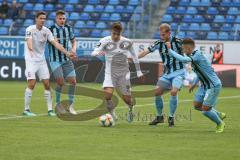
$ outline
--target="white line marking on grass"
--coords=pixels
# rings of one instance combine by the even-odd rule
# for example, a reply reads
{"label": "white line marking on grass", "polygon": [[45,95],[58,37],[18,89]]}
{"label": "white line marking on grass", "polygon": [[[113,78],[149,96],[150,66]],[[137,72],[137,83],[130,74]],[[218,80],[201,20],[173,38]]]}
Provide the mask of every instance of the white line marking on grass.
{"label": "white line marking on grass", "polygon": [[[25,118],[32,118],[37,117],[44,116],[48,115],[45,113],[42,113],[38,114],[35,116],[30,117],[26,116],[14,115],[6,115],[8,116],[6,117],[0,117],[0,120],[16,119]],[[237,96],[231,96],[219,97],[218,100],[229,99],[233,99],[240,98],[240,95],[235,95]],[[147,106],[154,105],[154,103],[147,103],[149,104],[136,105],[136,107],[142,107]],[[194,100],[192,99],[185,99],[187,100],[182,100],[178,102],[180,103],[191,102]],[[78,110],[78,112],[86,112],[91,110],[92,109],[89,109],[85,110]],[[116,108],[120,109],[124,109],[128,107],[125,106],[120,106]],[[170,102],[166,102],[165,100],[164,104],[168,104]],[[5,115],[7,114],[0,114],[1,115]]]}

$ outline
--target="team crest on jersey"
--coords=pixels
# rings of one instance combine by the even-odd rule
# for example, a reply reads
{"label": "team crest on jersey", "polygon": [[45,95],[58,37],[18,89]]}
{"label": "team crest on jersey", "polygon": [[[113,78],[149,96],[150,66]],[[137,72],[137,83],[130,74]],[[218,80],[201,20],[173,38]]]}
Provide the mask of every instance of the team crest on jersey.
{"label": "team crest on jersey", "polygon": [[109,42],[109,44],[108,42],[104,48],[106,51],[112,51],[116,49],[117,47],[115,43]]}
{"label": "team crest on jersey", "polygon": [[45,33],[43,33],[43,37],[46,38],[47,36],[47,34]]}
{"label": "team crest on jersey", "polygon": [[27,31],[26,34],[26,36],[31,36],[32,33],[29,31]]}
{"label": "team crest on jersey", "polygon": [[128,50],[132,45],[133,44],[129,41],[124,41],[120,43],[119,48],[123,50]]}
{"label": "team crest on jersey", "polygon": [[98,49],[101,45],[101,42],[99,42],[96,46]]}

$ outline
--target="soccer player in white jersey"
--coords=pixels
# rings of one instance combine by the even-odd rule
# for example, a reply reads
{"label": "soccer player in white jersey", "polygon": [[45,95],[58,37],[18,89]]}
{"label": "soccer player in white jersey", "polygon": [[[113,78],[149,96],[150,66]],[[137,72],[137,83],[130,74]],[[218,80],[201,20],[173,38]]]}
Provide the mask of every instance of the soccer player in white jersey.
{"label": "soccer player in white jersey", "polygon": [[35,114],[30,111],[30,103],[32,95],[32,93],[36,83],[36,73],[41,81],[42,80],[45,89],[44,94],[45,99],[47,103],[48,109],[48,115],[51,116],[55,116],[55,113],[53,112],[52,105],[52,101],[50,89],[50,85],[49,80],[50,76],[44,53],[45,51],[46,42],[48,41],[52,44],[60,51],[66,55],[66,56],[72,58],[73,54],[66,51],[54,38],[50,30],[44,26],[44,23],[46,19],[46,13],[42,11],[41,11],[36,14],[35,21],[36,19],[36,24],[34,25],[29,26],[26,30],[26,39],[25,60],[26,70],[25,72],[27,80],[27,87],[25,91],[25,108],[23,114],[23,115],[30,116],[35,116]]}
{"label": "soccer player in white jersey", "polygon": [[121,23],[117,22],[113,24],[111,30],[111,36],[108,36],[101,39],[93,52],[92,51],[92,56],[105,55],[106,64],[105,69],[105,78],[103,84],[104,91],[107,107],[108,110],[113,117],[116,122],[117,118],[116,116],[113,102],[111,99],[115,88],[122,94],[123,99],[128,106],[129,110],[127,118],[128,122],[133,122],[133,101],[131,95],[130,73],[129,69],[128,58],[129,53],[130,53],[136,68],[137,73],[137,77],[143,77],[140,67],[139,62],[132,45],[133,45],[132,41],[122,36],[121,35],[123,29]]}

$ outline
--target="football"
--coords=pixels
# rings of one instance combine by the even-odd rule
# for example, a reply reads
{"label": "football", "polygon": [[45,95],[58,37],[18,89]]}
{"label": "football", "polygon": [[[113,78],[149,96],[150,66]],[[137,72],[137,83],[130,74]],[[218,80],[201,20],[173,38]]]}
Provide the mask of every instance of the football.
{"label": "football", "polygon": [[109,127],[114,125],[114,121],[111,115],[109,114],[105,114],[99,117],[99,124],[103,127]]}

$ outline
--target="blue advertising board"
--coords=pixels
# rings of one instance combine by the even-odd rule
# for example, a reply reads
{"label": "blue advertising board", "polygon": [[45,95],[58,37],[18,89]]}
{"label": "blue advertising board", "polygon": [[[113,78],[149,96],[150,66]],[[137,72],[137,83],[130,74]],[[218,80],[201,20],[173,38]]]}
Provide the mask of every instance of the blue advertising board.
{"label": "blue advertising board", "polygon": [[0,37],[0,58],[15,59],[23,59],[24,57],[24,48],[25,46],[24,37],[12,37],[8,36],[10,37]]}
{"label": "blue advertising board", "polygon": [[[8,36],[0,36],[0,59],[24,59],[25,45],[25,41],[24,37]],[[86,38],[77,38],[77,53],[79,57],[89,57],[94,49],[98,42],[98,39]],[[45,51],[46,57],[48,57],[48,50],[47,46]]]}

